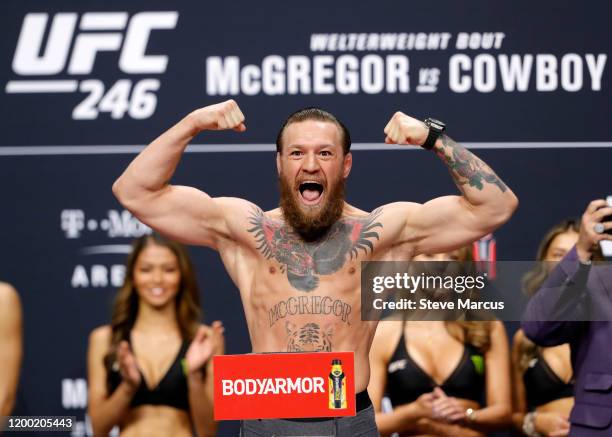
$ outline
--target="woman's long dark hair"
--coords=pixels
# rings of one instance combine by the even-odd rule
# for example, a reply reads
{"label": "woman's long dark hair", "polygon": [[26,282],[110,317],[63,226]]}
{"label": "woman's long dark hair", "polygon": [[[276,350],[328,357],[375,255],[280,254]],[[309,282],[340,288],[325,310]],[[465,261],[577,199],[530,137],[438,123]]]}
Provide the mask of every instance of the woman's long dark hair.
{"label": "woman's long dark hair", "polygon": [[[450,335],[459,341],[472,345],[482,353],[484,353],[491,347],[491,329],[492,325],[490,321],[472,321],[460,320],[452,322],[446,322],[446,328]],[[473,261],[473,254],[472,245],[460,248],[458,262],[464,262],[471,265]],[[456,327],[460,328],[457,331]]]}
{"label": "woman's long dark hair", "polygon": [[116,353],[119,343],[124,340],[129,341],[131,331],[134,325],[138,311],[139,299],[134,283],[134,273],[136,261],[143,250],[151,244],[169,248],[177,258],[181,278],[178,292],[176,296],[176,318],[183,341],[191,341],[200,323],[201,311],[200,307],[199,290],[195,273],[188,254],[184,246],[155,233],[136,239],[132,244],[132,249],[127,261],[125,278],[123,286],[119,289],[113,306],[111,324],[112,333],[109,351],[104,360],[108,372],[116,362]]}

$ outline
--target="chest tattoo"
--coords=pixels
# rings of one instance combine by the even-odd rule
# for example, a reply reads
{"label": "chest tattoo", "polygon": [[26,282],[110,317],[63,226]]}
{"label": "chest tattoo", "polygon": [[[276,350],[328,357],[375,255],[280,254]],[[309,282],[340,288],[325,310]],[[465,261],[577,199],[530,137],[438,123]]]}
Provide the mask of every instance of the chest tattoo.
{"label": "chest tattoo", "polygon": [[374,250],[373,241],[378,240],[380,228],[384,226],[376,220],[382,212],[382,208],[377,209],[367,216],[362,218],[343,218],[336,222],[322,238],[314,242],[304,242],[284,221],[267,218],[261,209],[257,208],[252,211],[249,221],[252,226],[248,231],[253,234],[257,244],[257,249],[268,259],[273,259],[281,264],[281,270],[286,274],[290,283],[296,290],[310,292],[316,289],[319,284],[319,276],[332,274],[340,270],[348,260],[356,259],[360,250],[365,254]]}

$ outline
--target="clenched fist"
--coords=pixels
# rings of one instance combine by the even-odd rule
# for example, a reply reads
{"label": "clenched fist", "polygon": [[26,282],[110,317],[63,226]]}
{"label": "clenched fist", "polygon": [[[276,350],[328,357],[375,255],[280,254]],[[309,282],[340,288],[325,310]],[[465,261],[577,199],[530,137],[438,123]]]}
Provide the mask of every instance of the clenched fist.
{"label": "clenched fist", "polygon": [[398,111],[392,117],[384,129],[384,133],[386,134],[385,143],[390,144],[402,144],[417,145],[419,146],[424,144],[428,135],[428,128],[424,123],[403,113]]}
{"label": "clenched fist", "polygon": [[223,130],[232,129],[238,132],[243,132],[247,129],[244,123],[245,118],[243,114],[235,101],[230,99],[224,102],[204,107],[194,111],[189,116],[195,125],[197,131],[210,130]]}

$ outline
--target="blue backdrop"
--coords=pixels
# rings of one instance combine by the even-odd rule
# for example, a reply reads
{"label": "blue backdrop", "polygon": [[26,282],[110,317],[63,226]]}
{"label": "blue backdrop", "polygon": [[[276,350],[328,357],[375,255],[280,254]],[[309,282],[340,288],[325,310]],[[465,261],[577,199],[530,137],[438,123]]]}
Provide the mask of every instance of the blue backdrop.
{"label": "blue backdrop", "polygon": [[[88,435],[86,420],[85,361],[88,335],[92,328],[109,322],[111,301],[122,277],[127,243],[147,230],[115,201],[110,186],[138,150],[191,110],[229,98],[236,98],[246,117],[247,133],[206,133],[199,136],[176,172],[175,183],[197,186],[212,195],[243,196],[265,209],[278,205],[273,143],[279,124],[291,111],[313,104],[336,113],[351,130],[354,143],[354,167],[348,185],[348,201],[366,210],[396,200],[424,201],[456,190],[443,164],[425,151],[402,147],[383,147],[383,129],[393,112],[400,110],[419,118],[431,116],[447,122],[449,135],[470,147],[497,171],[520,198],[520,208],[508,224],[496,233],[499,260],[531,260],[544,230],[562,218],[580,215],[589,200],[611,194],[612,126],[609,120],[612,85],[608,59],[612,38],[609,1],[400,2],[275,2],[99,1],[2,2],[0,52],[0,113],[3,131],[0,140],[0,185],[2,192],[0,278],[17,286],[24,304],[25,355],[16,414],[76,415],[81,423],[73,435]],[[250,347],[239,296],[214,252],[201,248],[191,248],[201,282],[206,321],[224,320],[229,353],[245,353]],[[234,424],[224,424],[219,435],[235,434]]]}

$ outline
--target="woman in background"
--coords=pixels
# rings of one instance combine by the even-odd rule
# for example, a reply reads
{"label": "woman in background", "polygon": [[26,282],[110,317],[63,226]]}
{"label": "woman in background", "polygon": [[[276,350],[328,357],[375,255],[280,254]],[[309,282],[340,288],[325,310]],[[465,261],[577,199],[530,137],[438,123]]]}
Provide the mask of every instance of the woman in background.
{"label": "woman in background", "polygon": [[3,427],[2,416],[9,416],[14,408],[22,358],[23,351],[22,338],[22,315],[20,299],[17,292],[12,286],[7,283],[0,282],[0,434]]}
{"label": "woman in background", "polygon": [[[573,393],[572,370],[569,345],[565,344],[553,347],[538,347],[526,337],[520,328],[514,336],[512,355],[513,383],[513,423],[516,430],[528,436],[548,436],[559,437],[568,435],[570,425],[568,419],[574,402]],[[541,242],[537,254],[537,263],[533,270],[526,274],[523,283],[525,291],[530,297],[538,290],[550,272],[575,244],[578,238],[579,223],[574,220],[566,220],[553,227],[545,236]]]}
{"label": "woman in background", "polygon": [[[384,321],[379,324],[370,353],[371,376],[368,390],[376,411],[376,422],[382,436],[396,432],[401,435],[468,436],[482,436],[484,432],[505,427],[510,424],[511,404],[509,357],[508,343],[503,323],[496,321],[488,322],[446,321],[437,321]],[[449,253],[433,255],[418,255],[413,261],[461,261],[472,260],[468,248]],[[383,412],[381,405],[384,392],[388,395],[394,409],[390,412]]]}
{"label": "woman in background", "polygon": [[127,265],[125,282],[119,291],[114,306],[111,325],[95,329],[91,334],[88,355],[89,411],[95,436],[107,435],[114,426],[119,426],[121,436],[192,436],[194,428],[199,436],[211,436],[216,434],[216,425],[213,419],[213,406],[212,355],[224,353],[223,328],[220,322],[214,322],[211,328],[200,324],[199,293],[194,272],[184,246],[153,233],[135,240]]}

